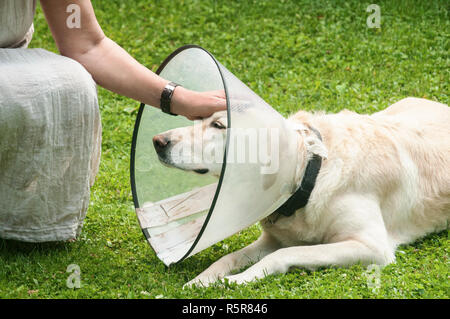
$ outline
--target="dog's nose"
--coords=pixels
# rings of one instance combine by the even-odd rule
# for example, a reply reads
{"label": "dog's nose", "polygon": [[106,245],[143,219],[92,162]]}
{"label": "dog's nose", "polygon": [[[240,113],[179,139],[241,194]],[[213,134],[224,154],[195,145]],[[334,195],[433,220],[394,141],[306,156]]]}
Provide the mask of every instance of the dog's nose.
{"label": "dog's nose", "polygon": [[153,142],[155,150],[158,152],[159,152],[165,149],[170,143],[170,141],[166,136],[162,135],[155,135],[153,138]]}

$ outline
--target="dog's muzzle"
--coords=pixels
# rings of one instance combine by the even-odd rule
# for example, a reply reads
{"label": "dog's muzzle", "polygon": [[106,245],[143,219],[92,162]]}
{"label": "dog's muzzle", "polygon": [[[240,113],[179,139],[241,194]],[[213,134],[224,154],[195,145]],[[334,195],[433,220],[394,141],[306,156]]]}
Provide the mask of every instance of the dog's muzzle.
{"label": "dog's muzzle", "polygon": [[159,155],[163,154],[168,148],[168,147],[170,144],[170,140],[167,136],[159,134],[153,137],[153,144],[155,149],[158,154]]}

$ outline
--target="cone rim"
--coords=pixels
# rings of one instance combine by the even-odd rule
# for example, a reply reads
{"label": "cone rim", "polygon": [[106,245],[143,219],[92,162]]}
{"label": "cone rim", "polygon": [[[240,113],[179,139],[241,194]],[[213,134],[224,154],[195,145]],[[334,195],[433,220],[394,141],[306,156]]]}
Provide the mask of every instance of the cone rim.
{"label": "cone rim", "polygon": [[[226,160],[228,152],[230,137],[231,118],[230,111],[230,106],[226,82],[219,63],[211,53],[199,45],[189,44],[180,47],[167,56],[155,72],[158,76],[173,58],[183,51],[190,49],[199,49],[207,53],[214,62],[220,75],[225,93],[227,110],[227,119],[228,123],[227,136],[225,145],[223,162],[218,182],[212,202],[207,215],[203,224],[193,243],[183,257],[170,264],[177,264],[187,258],[197,245],[205,230],[212,214],[219,195],[225,173],[226,165]],[[140,104],[133,131],[130,159],[130,183],[135,210],[140,208],[139,202],[137,194],[135,175],[135,164],[136,146],[141,119],[146,105],[145,103],[140,103]],[[141,227],[144,236],[152,249],[156,255],[156,251],[148,241],[149,235],[147,231]]]}

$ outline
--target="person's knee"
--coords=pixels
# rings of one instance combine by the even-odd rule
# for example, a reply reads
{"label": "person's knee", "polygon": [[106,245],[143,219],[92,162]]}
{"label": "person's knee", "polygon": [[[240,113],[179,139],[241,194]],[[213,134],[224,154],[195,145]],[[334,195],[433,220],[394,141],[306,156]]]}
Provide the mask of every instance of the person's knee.
{"label": "person's knee", "polygon": [[74,119],[82,117],[84,123],[94,123],[98,121],[99,113],[96,84],[91,75],[80,63],[72,59],[62,56],[58,56],[57,68],[53,70],[53,87],[50,87],[52,103],[58,107],[61,114],[66,114]]}
{"label": "person's knee", "polygon": [[0,103],[12,109],[18,113],[22,112],[21,107],[32,107],[33,104],[47,104],[48,107],[56,102],[63,102],[62,106],[66,105],[72,107],[79,101],[80,112],[85,107],[91,108],[94,104],[98,109],[96,84],[91,76],[88,72],[81,64],[74,60],[42,49],[18,49],[14,50],[0,50],[0,57],[6,61],[1,73],[0,74],[0,83],[4,86],[0,98]]}
{"label": "person's knee", "polygon": [[[59,86],[59,90],[64,91],[64,96],[72,97],[80,102],[80,111],[88,112],[89,113],[96,112],[99,110],[91,108],[94,106],[97,108],[97,93],[96,84],[91,75],[80,63],[72,59],[65,57],[60,57],[62,60],[62,66],[57,75],[60,79],[59,82],[63,85]],[[77,101],[72,101],[72,103]]]}
{"label": "person's knee", "polygon": [[18,140],[25,136],[40,136],[45,137],[50,131],[49,127],[64,127],[67,131],[83,125],[88,129],[99,126],[99,114],[96,85],[92,77],[82,65],[76,61],[41,49],[17,49],[17,55],[5,50],[0,50],[0,56],[5,58],[5,67],[0,74],[0,82],[3,86],[3,90],[0,96],[0,134],[13,134]]}
{"label": "person's knee", "polygon": [[64,70],[62,70],[61,76],[65,77],[70,78],[71,85],[66,88],[75,92],[89,96],[96,99],[97,95],[96,84],[91,75],[80,63],[70,58],[62,57],[66,60]]}

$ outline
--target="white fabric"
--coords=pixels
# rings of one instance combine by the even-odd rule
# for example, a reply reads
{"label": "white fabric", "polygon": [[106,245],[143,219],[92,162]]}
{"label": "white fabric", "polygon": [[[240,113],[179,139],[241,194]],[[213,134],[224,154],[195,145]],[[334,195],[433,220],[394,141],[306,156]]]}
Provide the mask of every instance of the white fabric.
{"label": "white fabric", "polygon": [[0,0],[0,48],[23,48],[27,47],[32,37],[34,31],[33,24],[33,20],[35,12],[36,2],[35,0]]}
{"label": "white fabric", "polygon": [[76,237],[80,232],[89,202],[90,189],[98,169],[100,154],[101,128],[97,97],[96,86],[90,74],[76,61],[49,52],[42,49],[0,49],[0,237],[32,242],[67,240]]}

